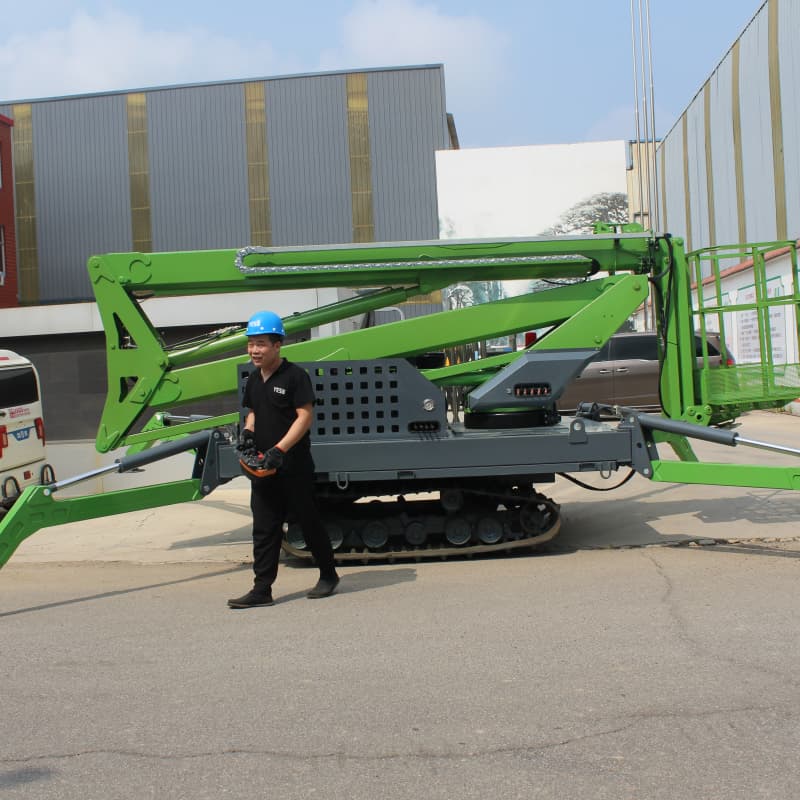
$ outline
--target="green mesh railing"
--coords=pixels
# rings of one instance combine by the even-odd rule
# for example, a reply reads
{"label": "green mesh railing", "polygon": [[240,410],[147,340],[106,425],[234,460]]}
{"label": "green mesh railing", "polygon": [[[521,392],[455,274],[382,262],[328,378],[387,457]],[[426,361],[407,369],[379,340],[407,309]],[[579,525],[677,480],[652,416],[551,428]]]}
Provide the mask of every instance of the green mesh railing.
{"label": "green mesh railing", "polygon": [[[700,401],[711,406],[734,406],[739,409],[780,406],[800,397],[800,328],[798,314],[800,299],[796,242],[783,241],[708,248],[687,254],[693,285],[693,313],[695,329],[700,335],[696,384]],[[722,355],[715,356],[717,347]]]}

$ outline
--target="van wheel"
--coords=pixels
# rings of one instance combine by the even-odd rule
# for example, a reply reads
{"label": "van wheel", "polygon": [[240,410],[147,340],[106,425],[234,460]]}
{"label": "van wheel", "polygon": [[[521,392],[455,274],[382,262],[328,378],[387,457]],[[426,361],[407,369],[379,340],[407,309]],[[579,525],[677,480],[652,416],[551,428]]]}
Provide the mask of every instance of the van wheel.
{"label": "van wheel", "polygon": [[47,485],[56,482],[55,475],[53,467],[49,464],[45,464],[41,469],[40,476],[40,485]]}
{"label": "van wheel", "polygon": [[4,507],[9,508],[21,493],[20,487],[15,477],[9,476],[4,480],[2,488],[2,503]]}

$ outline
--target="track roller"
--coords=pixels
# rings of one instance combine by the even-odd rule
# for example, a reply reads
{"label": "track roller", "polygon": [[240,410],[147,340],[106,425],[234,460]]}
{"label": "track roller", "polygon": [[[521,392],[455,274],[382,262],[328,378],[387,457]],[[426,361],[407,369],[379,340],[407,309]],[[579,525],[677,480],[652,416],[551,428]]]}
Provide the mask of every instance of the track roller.
{"label": "track roller", "polygon": [[[493,491],[468,488],[451,491],[439,498],[408,500],[402,495],[394,500],[342,503],[322,503],[322,511],[328,520],[326,524],[338,563],[458,557],[535,547],[555,537],[560,529],[560,512],[558,504],[537,492],[513,486]],[[303,560],[310,560],[312,556],[297,525],[289,525],[283,546],[286,552]]]}

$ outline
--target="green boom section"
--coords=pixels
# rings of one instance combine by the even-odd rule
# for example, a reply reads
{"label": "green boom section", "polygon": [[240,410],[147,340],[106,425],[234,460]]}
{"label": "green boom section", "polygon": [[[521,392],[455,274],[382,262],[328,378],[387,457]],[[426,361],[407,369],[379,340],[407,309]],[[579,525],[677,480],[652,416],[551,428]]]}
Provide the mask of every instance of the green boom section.
{"label": "green boom section", "polygon": [[[546,292],[527,295],[522,298],[525,312],[519,320],[520,324],[497,335],[553,326],[553,330],[529,348],[528,352],[569,349],[599,349],[608,339],[642,303],[647,295],[647,277],[640,275],[622,275],[552,289]],[[472,385],[482,382],[500,368],[518,358],[521,352],[493,356],[444,368],[425,371],[426,377],[440,385]],[[464,333],[472,329],[467,318]],[[492,314],[490,307],[485,313],[491,318]],[[497,308],[505,300],[491,305]]]}
{"label": "green boom section", "polygon": [[[263,290],[341,287],[356,290],[371,287],[365,294],[286,318],[285,325],[289,333],[364,313],[459,282],[474,280],[585,280],[599,271],[612,274],[608,281],[592,281],[456,311],[422,320],[416,319],[285,347],[287,355],[295,360],[405,356],[544,326],[562,324],[613,286],[615,273],[625,271],[639,274],[636,303],[625,302],[626,313],[609,308],[601,315],[606,322],[591,332],[598,348],[613,331],[609,321],[618,318],[618,326],[644,298],[645,274],[657,266],[653,260],[659,251],[652,238],[644,233],[504,241],[426,242],[378,245],[234,250],[183,253],[113,254],[91,258],[89,270],[106,336],[109,391],[98,430],[97,447],[102,453],[126,443],[132,429],[145,413],[229,393],[235,388],[237,366],[247,361],[243,355],[211,359],[244,349],[245,339],[241,329],[188,348],[168,349],[145,314],[143,297]],[[483,379],[479,373],[460,379],[457,371],[432,378],[443,383],[476,383]],[[587,333],[575,337],[576,346],[586,346]],[[487,375],[501,365],[483,364]]]}
{"label": "green boom section", "polygon": [[569,236],[520,240],[435,241],[365,245],[263,249],[250,247],[247,255],[240,257],[242,251],[228,250],[145,254],[133,253],[96,256],[89,260],[89,276],[96,288],[114,283],[131,290],[144,291],[161,296],[221,292],[331,287],[372,287],[388,285],[424,285],[432,276],[446,285],[459,281],[502,280],[541,278],[558,279],[580,277],[599,271],[631,270],[650,271],[653,255],[653,238],[645,233],[589,236]]}
{"label": "green boom section", "polygon": [[[537,294],[527,294],[481,305],[420,317],[367,329],[284,346],[285,355],[295,361],[315,361],[407,356],[541,327],[560,325],[553,333],[536,345],[537,349],[578,348],[599,348],[607,339],[643,301],[647,291],[647,277],[639,275],[621,275],[570,285]],[[126,367],[137,370],[136,392],[117,398],[109,396],[103,415],[101,434],[106,450],[118,445],[145,409],[156,410],[236,391],[237,365],[247,362],[242,356],[168,370],[162,366],[163,358],[151,359],[149,371],[140,352]],[[473,384],[483,380],[506,360],[480,361],[481,375],[466,375],[457,367],[429,372],[426,376],[440,384]]]}
{"label": "green boom section", "polygon": [[[555,288],[545,293],[522,295],[488,304],[435,314],[340,335],[284,346],[283,353],[294,361],[316,361],[400,357],[536,328],[558,326],[553,332],[532,347],[530,351],[567,348],[599,349],[606,340],[641,303],[647,292],[647,277],[640,275],[618,275],[602,279]],[[165,409],[180,403],[236,391],[237,366],[247,361],[241,356],[172,370],[160,376],[147,404],[149,410]],[[439,386],[456,385],[470,386],[481,383],[521,353],[510,353],[423,372],[425,376]],[[131,425],[143,407],[140,403],[127,404],[123,401],[103,419],[113,419],[119,431]],[[125,436],[126,444],[139,444],[160,438],[160,427]],[[184,424],[175,430],[181,434],[203,429],[203,422]],[[217,425],[235,422],[236,412],[230,416],[209,421]]]}
{"label": "green boom section", "polygon": [[[504,240],[441,241],[293,248],[260,248],[175,253],[115,254],[93,257],[88,266],[106,336],[109,391],[96,438],[101,453],[122,445],[150,441],[154,432],[134,433],[147,414],[234,392],[239,367],[246,363],[244,328],[223,330],[186,346],[167,347],[146,315],[146,297],[336,287],[356,293],[329,305],[287,316],[283,322],[289,334],[363,314],[454,284],[471,281],[527,280],[530,290],[520,296],[285,346],[285,354],[296,361],[412,356],[534,329],[550,329],[531,349],[600,348],[649,294],[662,346],[661,399],[665,415],[703,425],[733,418],[746,409],[776,405],[800,395],[800,365],[774,366],[769,351],[769,311],[776,302],[792,312],[797,329],[798,286],[795,243],[772,243],[734,248],[732,254],[750,258],[757,288],[766,285],[765,260],[777,246],[790,250],[794,275],[792,292],[774,299],[761,287],[756,305],[764,363],[711,370],[703,343],[703,363],[698,365],[693,333],[719,330],[726,316],[720,291],[723,257],[718,248],[686,256],[681,239],[644,233],[605,233],[601,235]],[[427,371],[425,376],[441,386],[481,384],[518,355],[514,352]],[[716,286],[716,300],[702,307],[707,290],[698,293],[697,286]],[[534,292],[535,282],[544,280],[555,288]],[[176,435],[198,428],[176,428]]]}
{"label": "green boom section", "polygon": [[45,486],[27,487],[0,523],[0,568],[4,565],[24,540],[37,531],[43,528],[199,499],[203,496],[198,478],[115,491],[96,495],[59,499]]}

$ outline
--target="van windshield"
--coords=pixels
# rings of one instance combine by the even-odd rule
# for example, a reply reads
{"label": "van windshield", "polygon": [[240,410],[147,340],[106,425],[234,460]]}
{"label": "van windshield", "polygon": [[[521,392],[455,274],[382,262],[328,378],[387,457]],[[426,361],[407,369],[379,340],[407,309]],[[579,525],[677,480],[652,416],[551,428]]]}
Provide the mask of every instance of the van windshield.
{"label": "van windshield", "polygon": [[33,369],[29,367],[21,367],[0,370],[0,406],[5,408],[33,403],[39,401],[36,378]]}

